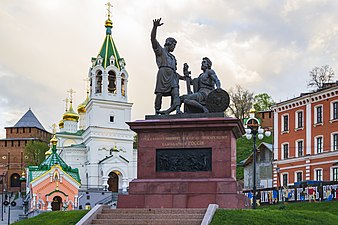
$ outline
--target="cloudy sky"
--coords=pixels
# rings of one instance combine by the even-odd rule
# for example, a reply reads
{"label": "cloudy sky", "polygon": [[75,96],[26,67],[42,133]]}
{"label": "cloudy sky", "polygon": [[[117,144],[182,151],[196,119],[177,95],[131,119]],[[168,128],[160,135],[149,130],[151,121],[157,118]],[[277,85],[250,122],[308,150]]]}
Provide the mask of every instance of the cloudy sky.
{"label": "cloudy sky", "polygon": [[[308,73],[314,66],[330,65],[337,72],[338,44],[338,1],[334,0],[238,0],[234,1],[226,0],[130,0],[126,1],[112,0],[113,38],[120,54],[125,60],[127,64],[126,68],[129,74],[129,102],[134,103],[132,111],[132,120],[143,119],[145,114],[153,114],[154,86],[157,69],[150,42],[150,33],[152,26],[152,19],[161,17],[164,24],[158,31],[158,40],[162,44],[167,36],[173,36],[178,42],[174,53],[178,61],[178,71],[181,72],[183,63],[189,63],[193,78],[200,73],[200,64],[202,57],[207,56],[213,61],[213,67],[221,81],[223,89],[228,90],[238,83],[256,94],[266,92],[277,102],[298,96],[302,92],[308,91],[307,84],[309,77]],[[47,130],[51,130],[51,125],[60,121],[66,105],[62,100],[67,97],[67,91],[71,88],[75,90],[74,103],[75,108],[85,99],[85,82],[92,57],[97,55],[105,36],[106,0],[0,0],[0,138],[4,138],[4,127],[13,126],[30,107]],[[181,95],[186,91],[182,88]]]}

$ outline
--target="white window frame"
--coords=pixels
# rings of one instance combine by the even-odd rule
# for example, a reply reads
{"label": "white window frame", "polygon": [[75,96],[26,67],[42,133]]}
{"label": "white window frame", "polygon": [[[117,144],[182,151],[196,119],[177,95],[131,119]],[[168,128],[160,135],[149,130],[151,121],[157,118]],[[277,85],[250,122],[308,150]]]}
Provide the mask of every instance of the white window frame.
{"label": "white window frame", "polygon": [[[338,135],[338,132],[334,132],[332,133],[331,134],[331,151],[336,151],[338,151],[338,143],[337,144],[337,149],[335,150],[334,147],[334,135]],[[338,142],[338,140],[336,141]]]}
{"label": "white window frame", "polygon": [[[285,172],[280,174],[281,177],[280,178],[281,184],[279,185],[286,187],[289,185],[289,176],[288,172]],[[287,175],[287,183],[285,186],[283,176],[286,175]]]}
{"label": "white window frame", "polygon": [[[290,144],[287,142],[285,142],[281,144],[281,154],[282,158],[280,159],[289,159],[290,157]],[[285,158],[284,153],[284,145],[288,144],[286,145],[288,145],[288,156],[289,157]]]}
{"label": "white window frame", "polygon": [[297,170],[299,171],[295,171],[294,174],[294,182],[298,182],[297,179],[297,173],[301,173],[301,181],[303,181],[303,171],[301,170]]}
{"label": "white window frame", "polygon": [[[322,168],[317,168],[315,169],[314,170],[314,179],[312,180],[319,181],[323,181],[323,175],[324,177],[323,170]],[[318,180],[317,177],[317,171],[321,171],[321,180]]]}
{"label": "white window frame", "polygon": [[334,119],[333,117],[334,113],[333,115],[334,106],[333,108],[334,103],[338,103],[338,100],[333,100],[335,101],[331,101],[330,106],[330,119],[331,121],[335,121],[338,120],[338,118]]}
{"label": "white window frame", "polygon": [[[281,131],[282,133],[286,133],[289,132],[290,128],[290,118],[289,113],[286,113],[282,115],[281,118]],[[287,124],[288,128],[289,129],[285,130],[284,123],[284,117],[287,116],[288,118]]]}
{"label": "white window frame", "polygon": [[[314,125],[316,125],[323,124],[324,122],[324,117],[323,119],[324,115],[324,108],[322,104],[318,104],[320,105],[316,105],[314,108]],[[321,108],[322,109],[321,116],[321,122],[318,122],[317,119],[318,108]]]}
{"label": "white window frame", "polygon": [[[322,135],[317,135],[319,136],[315,136],[314,139],[314,150],[315,150],[314,154],[319,154],[324,152],[324,136]],[[321,150],[323,151],[319,152],[318,153],[318,149],[317,140],[318,138],[322,138],[322,142],[321,145],[322,143]]]}
{"label": "white window frame", "polygon": [[302,147],[303,153],[302,157],[303,156],[305,156],[304,148],[305,150],[304,145],[304,139],[297,139],[295,142],[295,155],[296,157],[300,157],[298,153],[298,142],[302,141],[303,143]]}
{"label": "white window frame", "polygon": [[[330,181],[334,181],[333,177],[334,178],[333,174],[334,176],[333,171],[333,169],[338,169],[338,166],[333,166],[331,167],[330,168]],[[338,179],[337,180],[338,182]]]}
{"label": "white window frame", "polygon": [[[295,113],[295,130],[303,129],[304,127],[304,110],[297,110]],[[299,123],[298,118],[298,113],[302,113],[302,127],[298,127],[298,121]]]}

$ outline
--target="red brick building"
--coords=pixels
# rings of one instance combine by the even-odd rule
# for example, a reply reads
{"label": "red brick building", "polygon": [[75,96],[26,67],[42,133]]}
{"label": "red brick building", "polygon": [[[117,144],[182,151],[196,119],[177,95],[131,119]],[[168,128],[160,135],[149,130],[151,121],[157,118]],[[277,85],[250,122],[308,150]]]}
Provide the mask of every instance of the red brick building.
{"label": "red brick building", "polygon": [[5,189],[7,191],[11,192],[15,191],[19,191],[21,186],[20,182],[20,178],[25,166],[24,163],[24,150],[27,143],[32,140],[48,142],[50,140],[51,134],[45,130],[41,124],[31,110],[29,109],[17,123],[12,127],[5,127],[6,131],[6,138],[0,140],[0,181],[1,187],[0,192]]}
{"label": "red brick building", "polygon": [[[338,83],[334,83],[314,92],[302,94],[298,97],[277,104],[273,107],[274,117],[274,160],[273,167],[273,183],[275,187],[280,186],[280,182],[284,186],[292,185],[296,182],[309,180],[328,181],[338,181]],[[276,168],[280,169],[278,175]]]}

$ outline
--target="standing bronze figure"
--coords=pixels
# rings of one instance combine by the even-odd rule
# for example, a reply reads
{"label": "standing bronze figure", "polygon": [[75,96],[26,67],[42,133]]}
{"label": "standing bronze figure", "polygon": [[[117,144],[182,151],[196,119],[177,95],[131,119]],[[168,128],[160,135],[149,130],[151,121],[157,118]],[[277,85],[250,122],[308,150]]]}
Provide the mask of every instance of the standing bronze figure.
{"label": "standing bronze figure", "polygon": [[[180,109],[179,86],[179,80],[184,78],[176,72],[177,68],[177,62],[175,56],[170,53],[174,51],[177,42],[174,38],[170,37],[166,39],[164,46],[163,48],[156,39],[157,28],[163,25],[161,19],[153,19],[153,27],[151,33],[151,39],[152,47],[156,57],[156,62],[159,69],[157,75],[155,91],[156,98],[155,99],[155,114],[169,114],[175,110],[176,110],[176,113],[181,113]],[[170,108],[164,111],[160,111],[162,104],[162,96],[171,96],[171,104]]]}

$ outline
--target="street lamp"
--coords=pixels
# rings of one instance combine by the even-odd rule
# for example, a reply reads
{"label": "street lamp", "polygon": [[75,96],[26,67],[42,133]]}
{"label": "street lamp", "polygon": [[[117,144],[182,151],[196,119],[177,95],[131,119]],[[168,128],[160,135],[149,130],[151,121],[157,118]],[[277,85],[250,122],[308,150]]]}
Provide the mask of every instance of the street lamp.
{"label": "street lamp", "polygon": [[253,137],[253,203],[252,208],[255,209],[256,207],[256,138],[260,139],[260,140],[264,138],[264,135],[268,137],[271,135],[271,131],[265,131],[260,127],[260,123],[258,119],[256,118],[255,117],[255,111],[256,110],[252,109],[249,114],[249,118],[247,120],[245,124],[246,130],[245,128],[246,133],[245,135],[248,140],[249,140]]}

